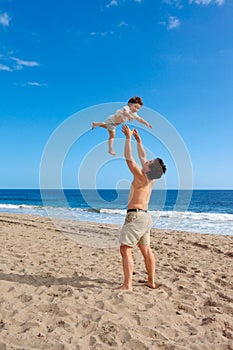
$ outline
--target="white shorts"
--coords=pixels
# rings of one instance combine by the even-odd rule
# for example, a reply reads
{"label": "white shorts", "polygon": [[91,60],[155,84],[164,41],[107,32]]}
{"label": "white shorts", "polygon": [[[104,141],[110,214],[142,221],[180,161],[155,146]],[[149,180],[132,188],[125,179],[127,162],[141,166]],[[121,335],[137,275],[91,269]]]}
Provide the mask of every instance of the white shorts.
{"label": "white shorts", "polygon": [[110,115],[106,120],[105,123],[108,130],[111,131],[115,130],[117,125],[114,120],[114,115]]}
{"label": "white shorts", "polygon": [[147,212],[140,211],[136,212],[131,212],[127,213],[124,224],[120,232],[119,239],[120,246],[121,245],[125,245],[133,247],[134,245],[138,244],[142,244],[149,245],[150,243],[150,230],[152,226],[152,220],[151,215]]}

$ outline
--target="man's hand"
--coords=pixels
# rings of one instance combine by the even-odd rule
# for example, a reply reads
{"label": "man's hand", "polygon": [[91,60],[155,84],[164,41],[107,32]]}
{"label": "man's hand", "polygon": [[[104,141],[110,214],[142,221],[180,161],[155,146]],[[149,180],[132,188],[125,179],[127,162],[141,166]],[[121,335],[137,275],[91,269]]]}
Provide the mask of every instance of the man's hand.
{"label": "man's hand", "polygon": [[138,129],[133,129],[133,134],[135,139],[137,143],[137,145],[138,155],[142,166],[144,166],[144,165],[146,161],[146,153],[145,151],[142,143],[141,138],[137,130]]}
{"label": "man's hand", "polygon": [[125,123],[122,127],[122,131],[125,135],[127,139],[130,139],[133,133],[133,130],[130,130],[130,129]]}
{"label": "man's hand", "polygon": [[139,134],[137,130],[137,129],[134,128],[133,131],[133,135],[136,141],[140,143],[141,141],[140,135]]}

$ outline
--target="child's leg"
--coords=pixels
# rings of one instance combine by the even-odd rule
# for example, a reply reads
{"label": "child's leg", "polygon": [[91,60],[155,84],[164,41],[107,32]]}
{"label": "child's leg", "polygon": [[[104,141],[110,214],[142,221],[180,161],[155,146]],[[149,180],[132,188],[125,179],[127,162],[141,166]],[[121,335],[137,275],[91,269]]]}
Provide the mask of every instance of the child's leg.
{"label": "child's leg", "polygon": [[115,136],[115,130],[108,130],[109,134],[108,145],[108,152],[113,155],[117,155],[116,154],[113,150],[112,145],[113,147],[113,143]]}
{"label": "child's leg", "polygon": [[107,128],[106,123],[104,122],[93,122],[92,125],[92,129],[93,129],[98,126],[105,128]]}

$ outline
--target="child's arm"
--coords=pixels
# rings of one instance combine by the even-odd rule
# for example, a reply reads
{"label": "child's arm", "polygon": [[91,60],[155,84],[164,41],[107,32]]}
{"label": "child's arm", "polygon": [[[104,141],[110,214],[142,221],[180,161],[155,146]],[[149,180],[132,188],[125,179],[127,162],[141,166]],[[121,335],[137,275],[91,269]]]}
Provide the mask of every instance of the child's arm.
{"label": "child's arm", "polygon": [[141,123],[145,125],[150,128],[152,128],[152,125],[147,122],[146,120],[141,117],[137,116],[139,117],[136,117],[136,120]]}

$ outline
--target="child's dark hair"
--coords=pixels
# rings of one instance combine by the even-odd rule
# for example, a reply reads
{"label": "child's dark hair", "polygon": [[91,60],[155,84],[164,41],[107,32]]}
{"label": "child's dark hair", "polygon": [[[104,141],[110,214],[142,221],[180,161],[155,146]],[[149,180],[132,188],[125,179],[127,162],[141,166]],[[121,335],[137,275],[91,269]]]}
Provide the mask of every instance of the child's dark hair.
{"label": "child's dark hair", "polygon": [[150,171],[146,174],[148,178],[148,179],[152,180],[153,179],[159,179],[164,173],[165,175],[166,170],[167,170],[166,166],[161,158],[157,158],[153,160],[155,161],[149,165]]}
{"label": "child's dark hair", "polygon": [[140,104],[142,107],[143,103],[142,99],[138,96],[133,96],[135,97],[130,98],[128,102],[129,103]]}

